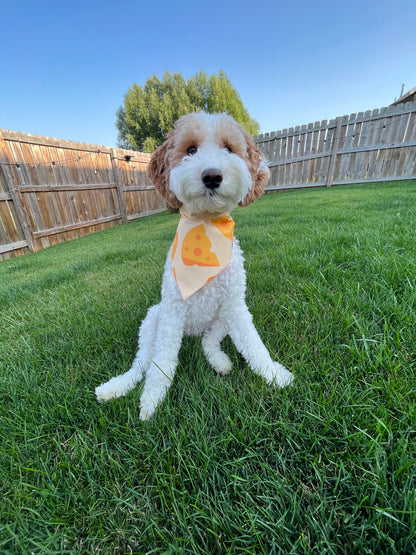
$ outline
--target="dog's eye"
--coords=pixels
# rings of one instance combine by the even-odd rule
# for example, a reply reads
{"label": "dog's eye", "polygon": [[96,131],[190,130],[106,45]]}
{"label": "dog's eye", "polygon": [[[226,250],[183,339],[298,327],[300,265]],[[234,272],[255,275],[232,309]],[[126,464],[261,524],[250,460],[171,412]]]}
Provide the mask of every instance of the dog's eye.
{"label": "dog's eye", "polygon": [[228,146],[225,147],[225,148],[228,152],[229,153],[233,153],[232,149]]}
{"label": "dog's eye", "polygon": [[187,153],[190,155],[194,155],[197,151],[197,147],[196,147],[193,145],[187,148]]}

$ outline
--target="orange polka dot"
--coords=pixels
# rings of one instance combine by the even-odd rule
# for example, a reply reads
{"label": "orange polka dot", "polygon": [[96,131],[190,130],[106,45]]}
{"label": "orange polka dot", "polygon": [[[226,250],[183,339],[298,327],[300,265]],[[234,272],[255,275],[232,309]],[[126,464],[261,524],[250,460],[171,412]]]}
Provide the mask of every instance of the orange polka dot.
{"label": "orange polka dot", "polygon": [[196,235],[195,238],[196,241],[201,241],[201,235]]}
{"label": "orange polka dot", "polygon": [[194,256],[198,256],[197,257],[201,256],[202,252],[203,251],[199,248],[195,248],[193,252]]}

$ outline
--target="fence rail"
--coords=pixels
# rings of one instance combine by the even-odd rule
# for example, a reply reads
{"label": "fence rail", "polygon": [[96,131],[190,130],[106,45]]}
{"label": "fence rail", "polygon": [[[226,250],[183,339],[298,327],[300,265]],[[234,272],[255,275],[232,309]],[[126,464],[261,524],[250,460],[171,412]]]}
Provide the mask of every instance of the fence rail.
{"label": "fence rail", "polygon": [[59,140],[8,131],[0,129],[0,260],[33,251],[143,216],[164,210],[166,205],[149,180],[146,172],[150,155],[133,151]]}
{"label": "fence rail", "polygon": [[416,178],[416,102],[339,117],[329,121],[325,120],[261,135],[255,138],[256,144],[270,162],[271,178],[267,191],[306,187],[321,186]]}

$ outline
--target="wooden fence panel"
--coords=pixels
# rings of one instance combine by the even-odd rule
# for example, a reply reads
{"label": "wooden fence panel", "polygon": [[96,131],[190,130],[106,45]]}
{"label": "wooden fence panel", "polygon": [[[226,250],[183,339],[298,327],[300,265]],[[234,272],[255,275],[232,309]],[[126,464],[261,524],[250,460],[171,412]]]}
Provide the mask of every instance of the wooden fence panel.
{"label": "wooden fence panel", "polygon": [[345,116],[328,121],[317,122],[255,137],[255,141],[270,163],[271,178],[267,191],[304,187],[403,179],[416,179],[416,102]]}
{"label": "wooden fence panel", "polygon": [[129,221],[147,214],[155,213],[165,209],[166,204],[162,197],[156,193],[155,189],[147,175],[147,168],[151,155],[122,149],[112,149],[112,155],[117,167],[118,179],[124,200],[127,221]]}
{"label": "wooden fence panel", "polygon": [[59,140],[8,131],[0,130],[0,260],[46,247],[149,214],[164,210],[167,204],[156,192],[146,173],[150,155],[137,152]]}

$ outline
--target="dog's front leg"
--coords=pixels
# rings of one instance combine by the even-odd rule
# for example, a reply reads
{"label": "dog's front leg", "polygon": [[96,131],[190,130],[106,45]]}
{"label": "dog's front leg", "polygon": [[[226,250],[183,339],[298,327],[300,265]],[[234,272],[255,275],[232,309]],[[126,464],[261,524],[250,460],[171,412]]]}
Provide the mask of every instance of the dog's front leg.
{"label": "dog's front leg", "polygon": [[156,305],[150,308],[140,328],[139,337],[139,348],[130,370],[123,374],[113,377],[107,382],[102,384],[95,389],[96,396],[99,401],[106,401],[112,398],[117,398],[125,395],[132,389],[133,389],[142,376],[148,369],[152,360],[154,351],[154,347],[153,343],[158,324],[160,305]]}
{"label": "dog's front leg", "polygon": [[142,420],[149,419],[153,414],[158,404],[161,402],[172,382],[177,365],[179,352],[184,331],[185,314],[182,306],[175,305],[175,306],[165,306],[161,307],[157,329],[154,343],[155,347],[154,357],[147,373],[140,405],[140,417]]}
{"label": "dog's front leg", "polygon": [[272,360],[268,351],[262,341],[253,323],[251,314],[246,306],[242,307],[238,307],[228,313],[229,323],[229,334],[238,350],[249,364],[253,371],[263,377],[267,383],[272,383],[280,387],[284,387],[290,384],[293,380],[293,374],[280,364]]}

